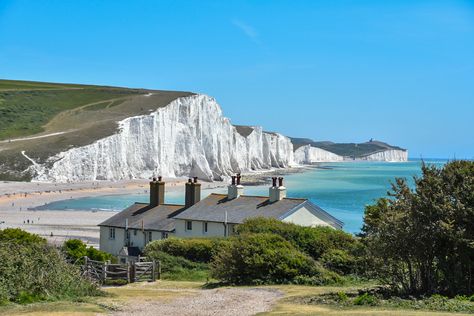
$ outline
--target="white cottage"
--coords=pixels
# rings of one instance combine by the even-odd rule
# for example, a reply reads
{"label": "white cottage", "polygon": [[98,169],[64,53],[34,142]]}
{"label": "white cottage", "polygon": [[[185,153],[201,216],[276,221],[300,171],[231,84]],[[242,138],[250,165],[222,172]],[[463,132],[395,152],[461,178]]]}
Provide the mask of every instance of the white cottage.
{"label": "white cottage", "polygon": [[228,194],[212,194],[200,201],[201,185],[195,177],[193,182],[190,178],[185,187],[185,205],[168,204],[164,203],[165,184],[160,177],[150,182],[150,204],[136,203],[100,224],[100,249],[109,253],[116,255],[126,256],[131,253],[139,253],[149,241],[167,238],[172,235],[179,237],[197,237],[228,236],[234,234],[236,226],[244,222],[247,218],[258,217],[272,218],[305,226],[327,226],[337,229],[342,229],[343,223],[307,199],[286,198],[286,189],[283,185],[283,178],[272,178],[272,185],[269,189],[269,196],[249,196],[243,194],[244,188],[241,184],[241,175],[232,176],[232,182],[228,189]]}

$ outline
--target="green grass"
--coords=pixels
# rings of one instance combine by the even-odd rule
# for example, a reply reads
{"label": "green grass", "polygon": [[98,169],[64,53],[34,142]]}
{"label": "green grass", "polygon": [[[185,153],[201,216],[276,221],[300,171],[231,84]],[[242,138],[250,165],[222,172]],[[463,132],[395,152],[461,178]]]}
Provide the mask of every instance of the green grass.
{"label": "green grass", "polygon": [[123,98],[139,93],[138,90],[117,89],[103,88],[86,88],[88,89],[66,90],[40,90],[0,91],[0,140],[30,135],[44,131],[43,125],[49,122],[54,116],[63,111],[74,109],[85,105],[103,100],[107,100],[119,98]]}

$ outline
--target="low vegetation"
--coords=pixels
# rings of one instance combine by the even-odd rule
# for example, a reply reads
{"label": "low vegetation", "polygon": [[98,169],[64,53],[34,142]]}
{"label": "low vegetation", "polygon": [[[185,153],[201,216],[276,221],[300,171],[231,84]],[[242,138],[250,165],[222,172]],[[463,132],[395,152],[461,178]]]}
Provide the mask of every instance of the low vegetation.
{"label": "low vegetation", "polygon": [[342,291],[313,296],[303,297],[295,299],[300,303],[310,305],[331,305],[346,308],[352,308],[360,306],[412,310],[424,310],[454,312],[463,312],[474,313],[474,296],[469,297],[465,296],[456,296],[452,298],[436,294],[431,296],[415,297],[401,297],[390,295],[385,295],[373,291],[367,292],[362,290],[354,292],[348,292]]}
{"label": "low vegetation", "polygon": [[163,278],[178,280],[201,280],[211,277],[225,283],[232,284],[277,284],[288,283],[317,285],[326,284],[334,284],[343,282],[341,275],[347,275],[355,271],[355,260],[349,252],[359,245],[357,240],[350,235],[342,232],[324,228],[309,228],[269,219],[258,218],[250,220],[240,226],[238,235],[230,238],[189,238],[185,239],[171,238],[165,240],[155,241],[146,246],[145,255],[156,260],[162,260]]}
{"label": "low vegetation", "polygon": [[411,190],[404,179],[398,179],[394,185],[389,198],[383,198],[366,208],[363,231],[363,240],[367,248],[368,256],[372,261],[372,269],[379,280],[385,284],[390,285],[395,292],[400,294],[423,295],[441,294],[453,297],[457,295],[473,295],[474,289],[474,161],[452,161],[440,169],[433,166],[423,165],[421,178],[415,178],[415,190]]}
{"label": "low vegetation", "polygon": [[70,88],[62,86],[58,86],[58,88],[37,89],[33,88],[31,90],[19,89],[3,91],[0,90],[0,139],[5,139],[34,134],[43,131],[42,126],[58,113],[96,102],[131,96],[140,93],[140,90],[87,86],[80,88]]}
{"label": "low vegetation", "polygon": [[97,261],[101,261],[103,262],[109,260],[113,263],[117,263],[117,259],[110,254],[103,251],[98,250],[91,246],[87,247],[87,246],[83,241],[76,239],[71,239],[66,241],[63,245],[62,249],[68,260],[73,263],[82,264],[86,255],[90,259]]}
{"label": "low vegetation", "polygon": [[39,236],[27,233],[17,229],[6,229],[0,232],[0,304],[7,304],[8,302],[27,303],[44,300],[75,299],[86,296],[101,295],[100,291],[96,285],[82,278],[78,267],[67,263],[62,253],[57,249],[47,244],[45,240]]}

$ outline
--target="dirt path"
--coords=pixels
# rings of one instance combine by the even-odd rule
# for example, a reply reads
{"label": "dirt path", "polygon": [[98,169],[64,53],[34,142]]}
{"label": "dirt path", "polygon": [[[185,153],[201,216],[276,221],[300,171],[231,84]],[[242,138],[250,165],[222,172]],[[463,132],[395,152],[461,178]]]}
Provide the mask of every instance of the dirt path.
{"label": "dirt path", "polygon": [[219,288],[221,289],[203,290],[195,290],[191,292],[187,289],[185,295],[174,299],[165,301],[153,300],[140,301],[127,304],[118,312],[112,314],[114,315],[193,315],[197,316],[220,315],[237,315],[241,316],[250,315],[254,315],[261,312],[269,311],[276,301],[284,295],[281,291],[274,289],[250,288]]}

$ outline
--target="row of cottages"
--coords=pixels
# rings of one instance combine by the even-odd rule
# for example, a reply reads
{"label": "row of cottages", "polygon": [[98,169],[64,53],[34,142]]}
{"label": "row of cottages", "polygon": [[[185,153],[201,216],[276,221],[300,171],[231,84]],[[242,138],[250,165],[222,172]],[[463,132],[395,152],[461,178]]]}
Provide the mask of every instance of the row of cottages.
{"label": "row of cottages", "polygon": [[235,233],[235,227],[249,218],[256,217],[262,217],[273,218],[305,226],[328,226],[338,229],[342,229],[343,223],[307,199],[286,197],[286,189],[283,185],[283,178],[272,178],[272,185],[269,189],[269,196],[251,196],[243,194],[245,188],[241,184],[241,175],[232,176],[232,182],[228,187],[228,194],[220,194],[212,193],[201,201],[201,186],[196,177],[185,184],[185,205],[169,204],[165,203],[165,183],[161,177],[150,182],[150,202],[134,204],[100,224],[100,249],[119,257],[124,261],[136,258],[141,252],[146,244],[154,240],[164,239],[170,236],[183,237],[196,237],[229,236]]}

